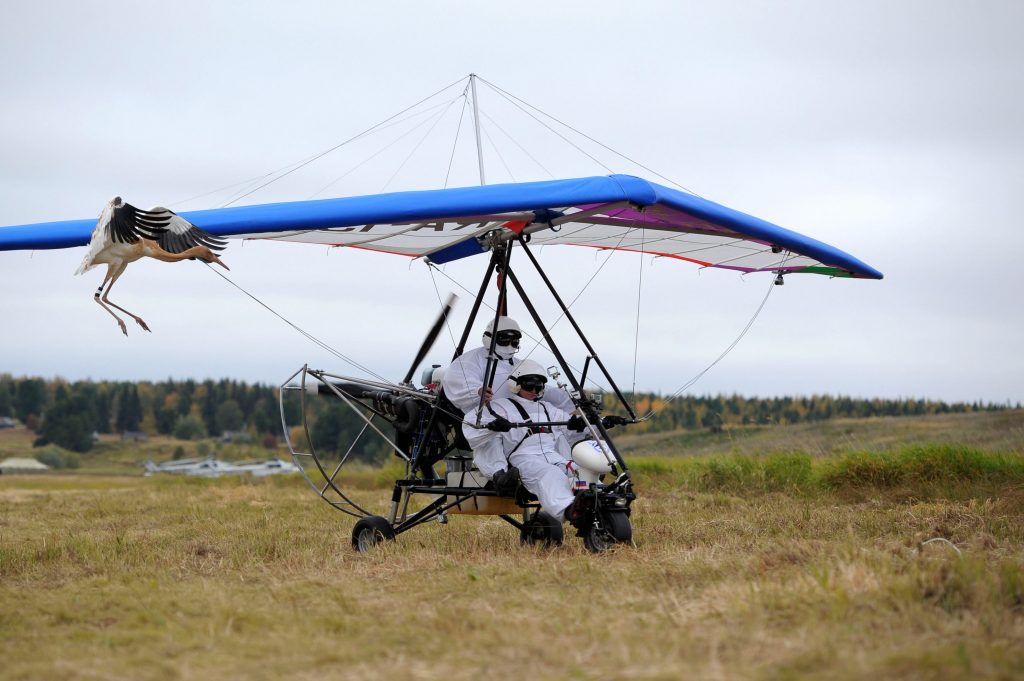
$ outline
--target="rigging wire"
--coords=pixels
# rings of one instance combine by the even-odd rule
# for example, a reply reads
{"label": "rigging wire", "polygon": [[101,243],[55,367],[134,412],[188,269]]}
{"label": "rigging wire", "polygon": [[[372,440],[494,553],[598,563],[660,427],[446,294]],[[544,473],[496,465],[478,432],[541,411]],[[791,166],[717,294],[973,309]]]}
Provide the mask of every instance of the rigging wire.
{"label": "rigging wire", "polygon": [[[426,116],[437,109],[451,102],[443,102],[385,124],[379,124],[374,128],[364,131],[343,144],[378,133],[421,116]],[[284,177],[291,172],[317,159],[320,156],[314,155],[286,165],[266,174],[240,184],[252,185],[265,178],[270,177],[287,169],[292,169],[261,186],[265,187]],[[332,186],[355,170],[385,151],[406,135],[402,135],[398,139],[382,148],[358,165],[336,178],[308,198],[313,198]],[[246,195],[247,187],[243,187],[225,203],[221,207],[227,206]],[[418,129],[422,122],[412,129]]]}
{"label": "rigging wire", "polygon": [[[490,86],[497,93],[521,111],[554,134],[609,173],[614,174],[614,170],[606,165],[598,159],[571,140],[526,109],[517,102],[503,90],[482,79],[480,80]],[[540,110],[530,106],[538,111]]]}
{"label": "rigging wire", "polygon": [[481,127],[482,132],[493,150],[498,157],[510,178],[511,178],[513,182],[517,182],[515,175],[513,174],[500,150],[497,146],[486,128]]}
{"label": "rigging wire", "polygon": [[[468,289],[455,279],[448,273],[433,263],[428,260],[424,260],[428,267],[440,274],[445,279],[451,282],[474,298],[476,298],[476,291],[472,291]],[[546,350],[550,349],[544,343],[543,339],[538,339],[523,331],[522,333],[523,337],[535,342]],[[494,311],[496,307],[485,300],[481,300],[481,304],[489,310]]]}
{"label": "rigging wire", "polygon": [[[475,298],[476,292],[469,289],[449,275],[442,269],[438,268],[435,264],[425,260],[428,267],[436,271],[446,278],[456,286]],[[523,359],[527,359],[540,347],[550,352],[550,348],[544,343],[542,338],[539,339],[525,331],[522,331],[523,336],[534,342],[534,346],[530,351]],[[589,382],[604,392],[608,392],[609,388],[598,382],[592,378],[588,377]],[[494,311],[494,306],[485,300],[481,303],[490,310]],[[577,372],[581,370],[566,359],[568,365]],[[554,325],[549,326],[549,332],[553,329]],[[561,320],[564,314],[557,319]],[[582,292],[582,291],[577,295],[577,299]]]}
{"label": "rigging wire", "polygon": [[[385,146],[379,149],[308,197],[313,198],[319,195],[349,175],[376,158],[394,146],[421,127],[429,122],[431,118],[427,117],[400,135]],[[443,106],[450,105],[459,98],[457,97],[441,103],[386,126],[381,127],[376,132],[398,125],[419,116],[423,116]]]}
{"label": "rigging wire", "polygon": [[484,117],[508,138],[528,157],[542,170],[551,178],[555,180],[555,176],[521,144],[509,133],[503,128],[490,116],[485,112],[480,112]]}
{"label": "rigging wire", "polygon": [[641,227],[641,246],[639,268],[637,297],[636,320],[634,346],[633,376],[632,379],[632,393],[636,395],[636,383],[640,322],[641,310],[644,256],[645,254],[645,239],[646,231]]}
{"label": "rigging wire", "polygon": [[769,283],[768,289],[760,303],[749,320],[737,336],[725,349],[721,354],[677,390],[656,410],[652,408],[639,420],[645,421],[656,415],[658,411],[662,411],[686,390],[698,381],[732,351],[738,344],[751,328],[765,306],[775,287],[775,282],[773,278]]}
{"label": "rigging wire", "polygon": [[344,141],[308,158],[286,172],[233,199],[221,207],[227,207],[239,200],[246,197],[275,182],[316,160],[358,139],[429,100],[448,89],[461,82],[465,78],[460,78],[419,101],[350,138]]}
{"label": "rigging wire", "polygon": [[[428,269],[438,302],[443,309],[444,303],[440,294],[439,288],[434,273],[434,268],[428,266]],[[445,316],[445,326],[449,334],[452,344],[453,349],[458,348],[450,322],[448,318],[450,315]]]}
{"label": "rigging wire", "polygon": [[268,305],[224,274],[213,268],[209,263],[204,263],[208,269],[220,277],[278,318],[306,338],[324,350],[345,362],[384,383],[393,383],[335,349],[325,342],[314,336],[286,318]]}
{"label": "rigging wire", "polygon": [[[364,372],[383,384],[400,387],[392,381],[385,378],[337,350],[289,320],[224,274],[213,268],[211,264],[204,262],[208,269],[216,274],[303,336],[321,348],[339,359]],[[459,421],[463,420],[462,415],[454,413],[441,407],[438,403],[434,408]]]}
{"label": "rigging wire", "polygon": [[[570,310],[580,297],[589,287],[611,258],[617,253],[620,246],[632,229],[627,227],[623,232],[615,246],[607,248],[608,252],[607,256],[596,269],[591,276],[583,286],[566,306]],[[549,327],[550,332],[565,318],[565,313],[560,311],[559,315],[556,319]],[[538,341],[527,355],[526,358],[530,357],[540,344]]]}
{"label": "rigging wire", "polygon": [[[515,100],[545,116],[577,134],[631,163],[647,171],[685,191],[696,196],[701,195],[662,174],[608,146],[583,132],[576,129],[561,120],[499,87],[483,78],[478,76],[479,80],[510,100]],[[602,163],[597,162],[603,167],[614,173]],[[543,125],[551,129],[542,122],[538,120]],[[525,113],[530,114],[524,110]]]}
{"label": "rigging wire", "polygon": [[289,164],[260,177],[247,182],[234,192],[229,195],[225,202],[221,203],[219,207],[226,207],[242,196],[252,187],[263,181],[265,178],[269,178],[286,169],[295,167],[304,161],[300,160]]}
{"label": "rigging wire", "polygon": [[[425,260],[431,275],[431,278],[434,283],[435,291],[440,303],[441,299],[434,275],[434,270],[438,271],[447,276],[443,271],[439,269],[432,263]],[[446,325],[453,344],[453,349],[457,349],[458,347],[457,343],[450,325],[449,319],[446,316],[445,323]],[[463,380],[465,384],[469,383],[465,365],[461,362],[458,363],[461,371]],[[450,277],[448,277],[451,281],[465,290],[475,297],[476,294],[467,289]],[[452,415],[458,420],[462,420],[465,415]],[[445,370],[449,372],[454,361]],[[438,403],[436,407],[443,410]]]}
{"label": "rigging wire", "polygon": [[[357,136],[353,140],[379,133],[418,117],[425,116],[436,110],[449,104],[453,99],[429,107],[385,124],[379,125],[374,129],[365,131]],[[293,162],[268,173],[204,194],[199,197],[194,197],[188,201],[241,185],[252,185],[262,180],[294,166],[315,160],[313,155]],[[314,198],[363,165],[388,149],[406,135],[402,135],[397,139],[376,152],[359,164],[335,179],[307,198]],[[222,204],[222,207],[228,205],[239,197],[232,196],[227,204]],[[248,187],[243,187],[238,191],[238,195],[244,193]],[[271,183],[286,176],[282,175],[275,179]],[[422,122],[412,129],[417,129],[424,123]]]}
{"label": "rigging wire", "polygon": [[448,103],[448,106],[438,114],[433,123],[399,166],[380,190],[382,193],[392,183],[408,162],[411,159],[440,122],[451,107],[458,98],[458,96]]}
{"label": "rigging wire", "polygon": [[448,165],[443,188],[447,188],[459,138],[461,133],[462,125],[466,109],[468,105],[468,99],[464,90],[462,95],[463,101],[463,105],[461,110],[458,124],[456,130]]}
{"label": "rigging wire", "polygon": [[[428,123],[431,119],[426,117],[425,119],[403,133],[398,137],[363,160],[310,196],[312,198],[317,196],[366,164],[373,160],[417,130]],[[441,105],[447,104],[450,106],[458,97]],[[433,107],[429,110],[432,110],[439,107]]]}
{"label": "rigging wire", "polygon": [[[219,188],[186,198],[169,202],[168,206],[178,206],[228,190],[251,185],[273,175],[281,169],[279,169],[241,181],[230,184]],[[243,189],[238,191],[245,191]]]}

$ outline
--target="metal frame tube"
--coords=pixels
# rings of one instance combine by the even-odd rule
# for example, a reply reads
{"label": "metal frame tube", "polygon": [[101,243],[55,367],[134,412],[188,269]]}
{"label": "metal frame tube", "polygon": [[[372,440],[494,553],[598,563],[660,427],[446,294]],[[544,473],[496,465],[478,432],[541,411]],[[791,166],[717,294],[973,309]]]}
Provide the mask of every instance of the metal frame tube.
{"label": "metal frame tube", "polygon": [[480,123],[477,91],[476,82],[477,76],[474,74],[470,74],[470,83],[472,92],[474,121],[480,181],[480,185],[486,185],[480,128]]}
{"label": "metal frame tube", "polygon": [[[576,392],[582,396],[582,388],[567,362],[551,336],[549,331],[544,324],[514,272],[508,269],[505,274],[512,283],[541,333],[544,339]],[[595,419],[591,426],[598,431],[602,439],[611,451],[622,471],[626,471],[627,467],[623,458],[613,443],[600,419]]]}
{"label": "metal frame tube", "polygon": [[485,295],[487,286],[489,283],[497,263],[496,262],[495,254],[493,254],[478,292],[462,335],[458,345],[452,358],[453,361],[463,354],[468,337],[476,318]]}
{"label": "metal frame tube", "polygon": [[525,238],[520,237],[520,242],[523,249],[567,319],[570,323],[607,380],[611,385],[617,397],[629,414],[632,419],[636,420],[636,415],[593,347],[561,298],[527,245]]}
{"label": "metal frame tube", "polygon": [[507,312],[506,306],[507,294],[507,278],[510,272],[511,244],[503,244],[503,251],[495,251],[494,258],[502,257],[502,262],[499,271],[499,275],[502,279],[499,288],[499,294],[492,325],[491,341],[489,346],[487,364],[485,368],[485,382],[481,389],[480,398],[476,411],[475,423],[479,425],[483,408],[485,403],[485,390],[492,387],[498,359],[495,354],[498,332],[497,334],[498,321],[505,311]]}
{"label": "metal frame tube", "polygon": [[[304,478],[313,490],[317,492],[319,496],[333,507],[355,517],[364,517],[372,514],[353,501],[336,486],[334,482],[337,471],[329,477],[323,466],[310,436],[307,416],[306,397],[306,377],[309,372],[308,366],[304,365],[301,369],[295,372],[281,387],[279,394],[279,404],[282,422],[282,427],[288,447],[293,459],[300,469]],[[302,427],[311,451],[308,455],[313,461],[317,469],[333,491],[348,505],[357,510],[359,514],[343,507],[341,504],[328,498],[325,491],[319,490],[317,485],[311,479],[305,467],[297,458],[300,453],[296,451],[291,440],[287,421],[285,417],[284,396],[287,383],[301,374],[300,408],[302,415]]]}

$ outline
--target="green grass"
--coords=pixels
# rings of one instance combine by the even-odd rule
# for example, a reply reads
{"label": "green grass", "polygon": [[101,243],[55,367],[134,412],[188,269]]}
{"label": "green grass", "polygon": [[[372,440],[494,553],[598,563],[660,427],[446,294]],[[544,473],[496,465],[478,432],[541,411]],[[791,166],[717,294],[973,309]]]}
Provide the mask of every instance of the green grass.
{"label": "green grass", "polygon": [[970,447],[947,445],[915,446],[880,453],[856,452],[829,458],[816,458],[804,453],[775,453],[757,456],[740,454],[693,457],[638,457],[630,460],[631,470],[655,477],[653,484],[684,487],[705,492],[724,491],[739,493],[783,492],[796,494],[851,493],[908,487],[925,496],[951,496],[955,498],[983,495],[994,486],[1024,485],[1024,455],[983,452]]}

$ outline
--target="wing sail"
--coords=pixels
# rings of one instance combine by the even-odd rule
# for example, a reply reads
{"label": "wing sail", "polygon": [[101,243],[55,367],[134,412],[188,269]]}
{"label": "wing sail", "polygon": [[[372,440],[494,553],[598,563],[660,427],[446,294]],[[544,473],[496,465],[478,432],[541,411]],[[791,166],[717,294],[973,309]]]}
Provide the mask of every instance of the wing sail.
{"label": "wing sail", "polygon": [[[425,258],[439,264],[482,253],[488,248],[480,238],[495,229],[526,230],[533,243],[637,251],[711,267],[747,272],[802,272],[859,278],[882,279],[882,273],[835,247],[705,199],[632,176],[613,176],[397,193],[183,212],[180,216],[214,237],[284,240],[362,249]],[[95,222],[84,220],[0,228],[0,250],[58,248],[85,245]]]}

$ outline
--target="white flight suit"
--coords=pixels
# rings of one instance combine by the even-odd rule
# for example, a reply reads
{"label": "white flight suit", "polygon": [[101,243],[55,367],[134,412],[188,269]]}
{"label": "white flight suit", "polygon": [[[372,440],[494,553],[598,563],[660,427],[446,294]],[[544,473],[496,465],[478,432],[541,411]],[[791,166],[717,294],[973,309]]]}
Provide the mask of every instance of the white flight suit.
{"label": "white flight suit", "polygon": [[[562,426],[545,428],[546,432],[532,433],[528,427],[513,428],[505,433],[474,427],[475,413],[466,417],[463,433],[474,451],[474,460],[481,472],[490,477],[510,464],[518,468],[524,486],[538,498],[544,511],[562,522],[565,509],[575,500],[570,485],[573,476],[567,467],[571,460],[569,446],[565,438],[566,428]],[[554,406],[513,396],[508,398],[491,400],[490,409],[485,407],[481,415],[481,425],[489,423],[499,415],[514,424],[526,421],[512,403],[513,399],[522,407],[532,422],[567,421],[571,415]]]}
{"label": "white flight suit", "polygon": [[[467,418],[475,419],[480,400],[480,390],[484,385],[489,347],[480,346],[461,355],[446,369],[442,381],[442,387],[447,398],[465,414]],[[492,400],[512,397],[507,382],[508,376],[521,361],[513,357],[509,359],[498,358],[492,388]],[[541,400],[562,410],[571,412],[575,408],[570,397],[565,391],[555,387],[546,389]]]}

